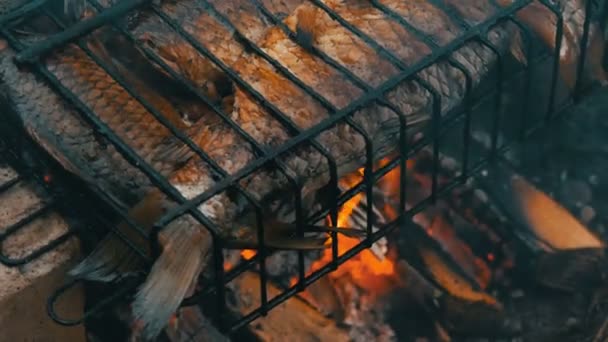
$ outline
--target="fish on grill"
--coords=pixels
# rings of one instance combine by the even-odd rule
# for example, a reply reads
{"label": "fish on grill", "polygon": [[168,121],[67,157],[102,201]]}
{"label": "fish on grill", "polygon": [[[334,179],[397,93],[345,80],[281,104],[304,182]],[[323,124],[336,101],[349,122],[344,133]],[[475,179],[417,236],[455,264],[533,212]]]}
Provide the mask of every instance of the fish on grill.
{"label": "fish on grill", "polygon": [[[225,106],[229,117],[259,145],[260,150],[212,113],[203,115],[187,132],[227,174],[234,174],[256,160],[257,156],[287,142],[293,136],[319,123],[366,93],[354,78],[377,87],[399,74],[400,67],[414,64],[431,53],[431,49],[402,25],[363,0],[319,1],[387,51],[380,54],[367,42],[332,18],[322,9],[309,3],[296,6],[282,22],[300,39],[291,39],[281,27],[265,23],[261,31],[250,29],[248,20],[232,20],[237,29],[229,28],[218,19],[218,12],[235,19],[244,14],[234,10],[241,1],[233,0],[233,8],[220,2],[186,0],[162,3],[161,9],[180,24],[195,39],[235,71],[230,77],[235,87]],[[5,45],[0,53],[0,80],[6,104],[21,117],[28,132],[67,168],[95,186],[123,189],[141,199],[129,212],[133,220],[147,228],[176,204],[155,187],[135,168],[122,159],[112,146],[102,147],[95,134],[70,105],[28,71],[13,65],[14,51]],[[218,180],[210,166],[192,153],[85,54],[72,44],[46,59],[44,63],[59,80],[98,115],[112,130],[148,162],[156,167],[184,197],[190,199],[211,188]],[[316,143],[334,157],[339,177],[365,164],[366,142],[360,132],[365,132],[373,144],[375,158],[381,158],[398,144],[400,114],[407,118],[409,136],[419,131],[431,116],[432,94],[418,82],[407,80],[385,94],[385,99],[359,108],[349,119],[358,127],[342,122],[315,136]],[[212,241],[210,233],[188,214],[177,218],[158,234],[162,251],[137,295],[133,306],[134,318],[142,323],[142,337],[151,338],[158,334],[207,263]],[[276,164],[263,168],[237,183],[264,206],[266,226],[264,244],[271,247],[304,249],[323,247],[325,238],[297,238],[294,232],[290,182],[278,166],[300,183],[304,209],[310,209],[330,179],[330,162],[310,143],[305,143],[279,157]],[[222,237],[236,246],[257,247],[256,219],[249,202],[234,191],[223,191],[198,207],[220,231]],[[209,67],[209,62],[184,40],[167,39],[163,30],[140,37],[161,54],[164,60],[195,85],[203,87],[215,73],[227,74],[221,66]],[[143,265],[126,245],[111,235],[72,273],[93,280],[114,280],[122,273],[141,269]],[[443,46],[465,32],[440,9],[425,1],[415,2],[380,0],[380,4],[410,22]],[[418,77],[438,91],[442,115],[459,104],[465,94],[465,74],[447,61],[438,61],[418,73]],[[469,72],[476,85],[496,62],[495,52],[478,42],[470,42],[450,55]],[[246,49],[235,41],[235,31],[257,43],[264,53],[320,96],[311,96],[261,56]],[[489,1],[476,1],[476,7],[450,1],[468,23],[483,21],[496,11]],[[515,28],[503,23],[488,33],[488,39],[500,52],[510,49]],[[257,101],[249,89],[232,78],[236,75],[286,116],[282,120]],[[313,53],[313,49],[321,52],[354,76],[349,77]],[[147,243],[121,225],[119,229],[147,251]],[[172,123],[184,130],[175,114]],[[395,56],[398,65],[389,61],[388,53]]]}
{"label": "fish on grill", "polygon": [[[218,17],[210,8],[220,9],[205,1],[182,1],[170,5],[182,11],[167,11],[172,18],[184,25],[185,30],[226,65],[231,66],[236,74],[285,114],[287,119],[300,131],[310,128],[331,115],[330,110],[287,78],[260,55],[245,50],[234,42],[216,41],[215,37],[234,37],[234,29],[220,25],[210,26]],[[163,252],[152,268],[133,305],[134,317],[143,322],[143,336],[152,336],[159,331],[206,263],[211,244],[208,234],[191,216],[185,215],[171,222],[159,235]],[[356,35],[313,5],[304,3],[283,21],[292,32],[301,31],[308,32],[313,48],[321,51],[357,77],[372,86],[378,86],[399,73],[398,69]],[[290,38],[280,26],[267,28],[259,42],[259,47],[337,109],[345,107],[365,92],[335,68],[309,52],[310,46],[301,46],[298,41]],[[368,134],[375,148],[374,154],[378,159],[397,145],[400,114],[390,108],[396,108],[406,116],[412,135],[416,127],[429,119],[432,102],[430,93],[416,82],[407,81],[386,94],[388,105],[375,103],[356,112],[350,119]],[[430,49],[414,37],[398,23],[363,1],[328,2],[324,3],[396,56],[400,63],[412,65],[430,53]],[[254,99],[241,83],[235,82],[231,118],[265,150],[283,145],[294,133]],[[255,217],[236,192],[222,192],[201,205],[199,209],[220,228],[223,236],[229,242],[238,242],[240,246],[256,247]],[[277,211],[290,201],[285,191],[290,189],[289,180],[273,165],[243,179],[239,184],[281,222],[272,226],[284,228],[284,235],[265,236],[265,246],[284,248],[289,241],[284,238],[294,231],[290,226],[289,215],[277,218]],[[257,159],[253,146],[223,121],[219,120],[208,130],[209,138],[203,139],[201,147],[230,175]],[[330,166],[325,157],[309,143],[279,158],[289,174],[301,182],[304,204],[312,203],[317,191],[328,183]],[[335,157],[339,177],[364,165],[366,141],[352,126],[341,123],[316,137],[316,141]],[[439,62],[418,73],[419,77],[436,88],[442,98],[441,109],[444,114],[461,101],[465,91],[465,75],[446,62]],[[143,38],[161,52],[164,59],[172,62],[176,70],[195,84],[202,84],[196,76],[208,77],[207,68],[200,74],[184,70],[189,65],[206,65],[207,60],[181,37],[168,41],[168,47],[162,48],[163,39],[153,39],[157,33],[141,29],[149,35]],[[187,166],[174,173],[168,180],[187,198],[192,198],[216,184],[209,166],[198,159],[191,159]],[[464,32],[437,8],[385,0],[384,5],[405,16],[416,19],[419,8],[434,9],[431,15],[436,24],[422,28],[447,43]],[[479,43],[470,43],[451,56],[462,64],[477,83],[496,61],[495,53]],[[148,226],[175,204],[158,190],[154,190],[133,209],[130,216],[140,223]],[[77,272],[85,275],[92,270],[112,273],[116,264],[125,260],[115,259],[117,245],[106,244],[98,249],[81,266]],[[512,28],[501,26],[490,33],[489,38],[501,52],[509,48]],[[311,248],[323,246],[321,240],[310,240]],[[196,15],[191,21],[185,20],[178,13]],[[188,65],[178,65],[184,55],[189,56]]]}
{"label": "fish on grill", "polygon": [[[571,89],[575,87],[577,80],[577,70],[581,55],[581,48],[583,37],[586,14],[586,3],[593,0],[551,0],[546,2],[556,7],[563,17],[563,33],[560,50],[560,74],[564,81]],[[557,25],[558,17],[548,6],[538,1],[534,1],[516,13],[516,18],[525,24],[540,37],[544,44],[554,51],[557,50]],[[608,78],[602,64],[605,52],[605,44],[604,35],[596,16],[590,20],[588,40],[586,48],[587,52],[581,82],[597,81],[603,85],[608,85]],[[511,0],[500,0],[497,2],[504,6],[509,5],[517,1]],[[600,11],[599,6],[594,5],[596,13]]]}

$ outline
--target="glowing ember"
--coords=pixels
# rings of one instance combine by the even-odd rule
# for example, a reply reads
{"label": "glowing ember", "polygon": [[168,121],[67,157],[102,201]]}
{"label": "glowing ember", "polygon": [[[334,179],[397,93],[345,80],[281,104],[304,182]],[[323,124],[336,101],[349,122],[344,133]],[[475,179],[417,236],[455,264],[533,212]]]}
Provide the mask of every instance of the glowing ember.
{"label": "glowing ember", "polygon": [[[468,274],[476,280],[479,286],[486,288],[491,280],[492,274],[486,262],[481,258],[476,257],[470,247],[459,237],[451,224],[447,222],[443,217],[437,216],[432,219],[426,226],[425,230],[428,236],[432,237]],[[398,203],[399,199],[399,187],[401,175],[401,169],[398,167],[389,172],[381,181],[380,184],[384,194],[393,204]],[[412,177],[420,184],[421,188],[430,191],[432,185],[431,180],[428,176],[414,172],[409,172]],[[384,214],[389,222],[398,218],[397,208],[388,204],[384,206]],[[412,160],[408,160],[406,164],[407,170],[412,170],[416,163]],[[493,254],[487,256],[487,260],[491,262],[494,258]]]}
{"label": "glowing ember", "polygon": [[493,253],[488,253],[487,256],[487,260],[491,262],[493,262],[495,259],[495,257]]}
{"label": "glowing ember", "polygon": [[433,219],[430,227],[426,229],[428,235],[438,242],[441,246],[465,272],[475,279],[482,288],[486,288],[491,280],[491,271],[486,263],[482,259],[475,256],[471,248],[463,241],[459,237],[451,224],[449,224],[440,214]]}
{"label": "glowing ember", "polygon": [[[241,258],[245,260],[249,260],[253,258],[257,253],[255,250],[245,249],[240,252],[240,254]],[[228,271],[232,269],[235,265],[234,265],[229,261],[224,261],[224,266],[223,264],[224,271]]]}
{"label": "glowing ember", "polygon": [[[342,265],[335,271],[329,274],[328,277],[333,280],[340,278],[347,275],[360,287],[376,294],[380,294],[391,289],[388,281],[395,276],[395,266],[394,261],[387,258],[380,260],[370,249],[365,249]],[[337,227],[349,227],[349,218],[362,199],[364,193],[358,193],[343,205],[338,214]],[[360,239],[340,235],[338,238],[338,256],[342,255],[360,243]],[[341,179],[339,184],[345,188],[350,188],[361,182],[364,171],[365,170],[361,169],[356,172]],[[329,248],[324,250],[321,258],[312,264],[309,273],[311,273],[332,261],[332,250]],[[295,284],[297,280],[293,279],[291,284]],[[328,216],[327,221],[331,225],[331,221]]]}
{"label": "glowing ember", "polygon": [[223,268],[225,272],[230,270],[231,268],[232,270],[233,265],[229,262],[228,261],[224,261],[223,266]]}
{"label": "glowing ember", "polygon": [[241,251],[241,257],[246,260],[249,260],[254,257],[257,253],[255,250],[252,250],[246,249]]}

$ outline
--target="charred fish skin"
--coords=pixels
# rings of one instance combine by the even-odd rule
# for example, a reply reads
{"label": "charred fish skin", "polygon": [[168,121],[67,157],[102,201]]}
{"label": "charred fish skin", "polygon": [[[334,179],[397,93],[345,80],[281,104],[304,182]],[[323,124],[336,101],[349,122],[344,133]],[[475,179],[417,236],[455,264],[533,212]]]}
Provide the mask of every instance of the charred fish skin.
{"label": "charred fish skin", "polygon": [[[289,38],[278,28],[272,28],[261,43],[262,49],[272,57],[279,61],[297,77],[303,80],[306,84],[327,97],[330,102],[338,108],[346,105],[362,94],[361,90],[347,80],[335,70],[309,54]],[[247,54],[237,63],[236,71],[247,82],[251,84],[282,111],[287,113],[298,128],[308,128],[328,116],[328,111],[308,95],[284,78],[263,60],[255,55]],[[395,68],[380,57],[356,37],[326,16],[322,15],[316,30],[321,34],[315,34],[317,40],[327,39],[316,44],[362,79],[373,85],[378,85],[397,73]],[[240,108],[235,118],[261,145],[274,147],[285,141],[289,136],[285,129],[267,113],[262,113],[258,105],[241,89],[236,90],[234,106]],[[451,84],[435,77],[435,74],[441,76],[447,73],[458,74],[458,72],[443,65],[423,75],[443,93],[451,92],[450,96],[461,98],[464,91],[464,75],[456,75],[457,80]],[[424,93],[420,86],[412,83],[391,93],[389,97],[398,98],[403,94],[411,95],[412,91],[418,92],[409,103],[404,103],[401,109],[405,112],[413,113],[412,107],[416,109],[430,105],[429,95]],[[491,62],[487,63],[473,52],[465,51],[456,56],[468,67],[474,69],[472,75],[483,74]],[[377,122],[383,122],[394,130],[398,125],[398,115],[388,110],[377,107],[373,109],[383,114]],[[307,7],[301,7],[285,21],[294,32],[301,12],[311,10]],[[364,144],[363,138],[342,125],[346,132],[345,141],[352,141],[360,146]],[[373,22],[382,24],[391,29],[398,30],[396,26],[381,15],[376,14]],[[202,33],[196,31],[192,34],[211,50],[215,47]],[[428,114],[422,113],[408,117],[411,123],[427,120]],[[405,30],[401,29],[402,35],[390,37],[388,44],[400,43],[406,35]],[[238,170],[235,164],[244,166],[253,156],[246,159],[232,158],[233,169]],[[424,51],[417,57],[404,49],[401,56],[413,60],[424,56]],[[301,162],[298,168],[308,168],[307,162],[310,158],[300,158]],[[336,50],[331,39],[337,42],[346,42]],[[349,15],[347,6],[342,6],[342,14]],[[379,126],[374,121],[370,130],[379,130]],[[343,145],[335,140],[325,146]],[[356,20],[359,13],[350,13],[351,19]],[[450,101],[442,101],[446,109],[451,106]],[[325,159],[317,153],[312,160]],[[350,157],[350,153],[331,153],[338,156],[345,155]],[[298,113],[293,113],[293,108],[304,108]],[[358,9],[362,14],[373,9]],[[362,160],[353,160],[352,164],[360,164]],[[362,127],[369,126],[370,122],[364,122]],[[289,52],[280,54],[279,48]],[[258,184],[264,184],[263,180],[254,182]],[[304,173],[302,176],[305,180],[309,176]],[[386,137],[379,133],[381,141]],[[504,35],[495,39],[505,39]],[[241,139],[239,146],[245,143]],[[387,145],[387,141],[378,145]],[[325,77],[314,77],[321,74]],[[415,42],[414,38],[407,42]],[[390,116],[394,120],[386,120]],[[218,55],[223,54],[212,51]]]}
{"label": "charred fish skin", "polygon": [[[94,132],[78,116],[74,109],[29,72],[19,69],[13,62],[14,52],[7,47],[2,52],[0,73],[5,96],[15,113],[19,115],[26,129],[40,144],[54,152],[53,154],[63,162],[65,167],[83,178],[107,183],[109,189],[122,189],[116,192],[118,198],[130,198],[127,194],[137,191],[145,191],[148,186],[141,176],[136,176],[133,172],[133,167],[128,165],[111,147],[102,147]],[[134,99],[81,50],[74,46],[69,46],[57,56],[49,58],[46,65],[49,70],[64,86],[70,90],[131,147],[154,166],[162,175],[170,173],[178,162],[167,158],[167,151],[179,150],[180,145],[164,126],[157,122],[145,108]],[[162,102],[164,112],[173,116],[169,119],[174,125],[184,127],[176,112],[171,112],[170,105]]]}
{"label": "charred fish skin", "polygon": [[[186,103],[181,110],[189,113],[193,120],[201,118],[191,115],[199,109],[193,110],[189,107],[200,107],[200,101],[192,101],[197,98],[188,87],[177,81],[169,74],[173,72],[186,80],[206,98],[206,104],[221,106],[232,93],[232,84],[226,75],[208,59],[202,56],[174,30],[148,8],[144,7],[133,15],[134,19],[129,20],[128,31],[142,45],[134,47],[130,40],[111,30],[103,37],[103,41],[108,50],[113,51],[113,59],[124,68],[130,70],[175,102]],[[214,53],[231,67],[246,47],[235,39],[234,32],[223,26],[217,16],[207,12],[209,6],[217,5],[218,15],[222,15],[237,24],[239,31],[254,42],[258,41],[270,24],[252,1],[237,0],[208,2],[192,0],[166,1],[159,3],[157,9],[190,32],[200,35],[202,31]],[[265,0],[260,2],[273,14],[288,13],[303,1],[299,0]],[[159,57],[166,66],[161,66],[147,57],[150,51]],[[170,67],[170,72],[164,68]]]}
{"label": "charred fish skin", "polygon": [[[588,14],[586,10],[587,2],[592,0],[549,0],[548,4],[554,6],[563,18],[563,35],[561,40],[559,52],[560,74],[563,80],[570,89],[574,89],[577,82],[578,67],[581,55],[585,24],[585,19]],[[535,1],[516,13],[516,17],[520,20],[539,36],[545,45],[553,51],[557,51],[557,31],[558,17],[550,8],[538,1]],[[608,84],[608,78],[602,64],[605,52],[604,34],[600,28],[597,17],[590,13],[591,17],[588,34],[587,51],[581,82],[586,83],[593,81],[597,81],[604,85]],[[504,6],[512,5],[514,0],[501,0],[497,2]],[[599,10],[597,6],[592,6],[596,14]]]}
{"label": "charred fish skin", "polygon": [[[134,166],[127,162],[112,145],[100,141],[96,133],[74,108],[26,68],[20,68],[12,62],[16,54],[5,41],[0,41],[0,96],[2,106],[21,121],[28,134],[67,169],[112,197],[130,207],[153,189],[147,177]],[[189,150],[184,150],[182,145],[134,99],[78,47],[71,45],[44,60],[45,66],[59,81],[87,106],[111,129],[161,174],[168,176],[189,158]],[[109,281],[116,278],[116,274],[123,276],[142,269],[144,261],[121,240],[110,234],[91,255],[70,272],[73,276],[96,280]],[[202,244],[212,242],[205,229],[198,229],[190,235],[188,231],[198,227],[189,224],[166,238],[160,237],[165,257],[158,262],[156,268],[166,265],[163,261],[169,258],[171,246],[179,247],[179,255],[188,258],[164,270],[170,272],[184,270],[187,276],[198,273],[197,260],[187,253],[194,253],[199,256],[207,250]],[[132,209],[132,215],[142,220],[149,217],[148,226],[163,211],[153,201],[151,206]],[[159,97],[153,105],[159,105],[172,123],[179,128],[185,129],[178,114],[170,109]],[[121,231],[137,245],[149,252],[150,246],[141,236],[122,225]],[[168,292],[177,296],[183,298],[182,292]],[[88,267],[106,264],[106,268]],[[209,127],[204,123],[202,133]],[[163,309],[156,314],[162,318]],[[187,249],[193,243],[198,244],[193,248]],[[177,308],[171,305],[170,313]],[[162,300],[156,293],[155,299]]]}
{"label": "charred fish skin", "polygon": [[[247,47],[235,37],[235,30],[255,44],[260,41],[271,24],[258,5],[263,6],[271,14],[277,16],[282,13],[291,13],[303,0],[273,0],[253,1],[239,0],[219,1],[186,0],[177,2],[165,1],[159,8],[165,15],[178,24],[189,34],[197,39],[226,65],[232,67]],[[212,100],[218,100],[218,92],[222,97],[228,94],[221,90],[231,87],[230,82],[223,71],[211,61],[197,52],[195,48],[156,15],[149,15],[130,31],[144,46],[159,55],[163,61],[181,76],[190,81]],[[232,28],[223,24],[224,19],[229,20],[236,27]]]}

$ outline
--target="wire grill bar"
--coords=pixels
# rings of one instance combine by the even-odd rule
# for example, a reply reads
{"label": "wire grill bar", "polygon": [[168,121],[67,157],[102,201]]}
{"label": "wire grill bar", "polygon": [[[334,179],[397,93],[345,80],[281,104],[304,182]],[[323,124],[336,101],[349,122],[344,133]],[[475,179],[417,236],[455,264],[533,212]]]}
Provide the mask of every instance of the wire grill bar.
{"label": "wire grill bar", "polygon": [[[399,73],[377,87],[368,84],[327,54],[312,46],[309,51],[362,91],[362,95],[343,108],[338,108],[240,32],[234,24],[207,0],[200,1],[206,11],[213,14],[224,26],[235,32],[234,36],[246,49],[273,66],[276,71],[324,107],[330,115],[310,128],[303,131],[284,113],[187,31],[158,5],[151,5],[149,0],[124,0],[107,10],[96,0],[87,0],[99,12],[92,18],[68,26],[47,10],[42,11],[64,30],[36,44],[25,46],[6,28],[0,30],[17,53],[16,62],[30,65],[54,89],[76,108],[82,117],[130,163],[142,171],[154,185],[178,204],[155,223],[151,233],[146,233],[122,212],[121,216],[140,234],[150,239],[156,256],[159,252],[156,235],[163,228],[182,215],[189,214],[207,228],[213,235],[215,284],[204,292],[216,291],[221,325],[225,306],[224,285],[245,270],[258,265],[261,277],[261,306],[226,330],[234,331],[252,321],[303,289],[385,235],[487,163],[487,159],[472,164],[467,155],[470,147],[473,78],[467,68],[451,55],[467,43],[477,42],[496,54],[497,75],[492,126],[491,158],[507,148],[498,144],[505,73],[503,53],[488,40],[487,33],[503,22],[513,22],[524,36],[527,54],[531,49],[530,32],[515,18],[515,14],[530,4],[531,0],[514,1],[507,7],[490,0],[496,11],[482,22],[472,25],[444,0],[426,0],[447,15],[463,31],[457,38],[442,46],[430,35],[423,32],[400,15],[377,0],[369,0],[373,7],[402,27],[431,50],[429,55],[409,65],[329,7],[320,0],[308,0],[398,69]],[[272,163],[288,181],[295,195],[296,223],[298,233],[302,235],[307,221],[315,221],[329,215],[333,224],[337,224],[338,208],[363,189],[371,199],[374,182],[399,165],[401,171],[400,187],[405,190],[405,160],[428,142],[433,144],[433,172],[431,197],[408,211],[405,206],[405,191],[400,192],[400,217],[373,234],[372,207],[368,206],[367,236],[363,242],[342,255],[338,255],[338,236],[332,232],[332,261],[306,277],[303,252],[299,252],[298,283],[269,301],[266,288],[265,258],[270,254],[264,245],[264,230],[262,205],[240,185],[239,181]],[[216,183],[207,190],[191,199],[184,198],[181,193],[99,119],[91,109],[56,78],[41,61],[41,57],[68,43],[74,43],[174,135],[207,164],[214,174]],[[236,173],[229,174],[187,136],[167,120],[160,111],[147,101],[101,58],[82,42],[87,35],[105,25],[111,25],[168,74],[182,84],[217,115],[241,138],[251,146],[257,158]],[[115,22],[117,18],[148,5],[150,11],[188,43],[201,55],[209,60],[249,94],[289,131],[291,137],[282,145],[271,150],[261,145],[214,102],[168,65],[154,52],[145,46],[130,32]],[[235,190],[246,199],[256,214],[260,245],[257,256],[224,274],[222,252],[225,243],[219,238],[218,227],[196,208],[212,197],[228,189]],[[454,182],[439,188],[438,176],[441,130],[449,121],[442,111],[442,94],[419,76],[419,72],[439,61],[445,61],[464,75],[465,83],[462,116],[454,120],[464,120],[463,137],[462,175]],[[301,184],[290,174],[289,168],[278,158],[304,144],[309,144],[327,160],[330,172],[331,205],[308,217],[303,214]],[[364,138],[366,150],[363,181],[340,195],[336,159],[316,140],[317,136],[343,122]],[[399,120],[399,156],[377,171],[373,170],[374,152],[370,136],[350,117],[354,112],[374,102],[391,110]],[[407,81],[413,81],[431,94],[432,106],[431,137],[414,146],[408,146],[406,139],[407,116],[385,98],[385,94]],[[550,98],[546,118],[550,119],[555,113],[555,99],[563,34],[561,13],[552,1],[541,0],[556,16],[558,24],[553,64]],[[54,301],[76,283],[69,283],[49,299],[49,315],[65,326],[78,324],[128,292],[127,286],[77,320],[64,320],[54,312]],[[263,16],[280,28],[292,41],[297,42],[297,36],[259,0],[250,0]],[[0,17],[0,25],[32,14],[40,9],[45,1],[36,1]],[[577,69],[576,95],[581,92],[580,82],[587,50],[581,47],[581,57]],[[112,233],[116,234],[146,260],[151,260],[121,232],[113,228]],[[590,15],[586,15],[582,46],[586,47],[589,39]],[[530,108],[522,110],[520,139],[527,135],[525,114]],[[529,94],[531,65],[526,65],[525,97]],[[118,211],[118,206],[105,194],[93,191]],[[19,223],[0,236],[0,242],[23,225]],[[184,301],[185,305],[195,304],[203,293],[199,293]],[[17,261],[24,264],[47,251],[51,248]],[[11,186],[12,180],[0,186],[0,191]],[[592,12],[591,1],[587,1],[587,14]],[[16,263],[0,256],[0,262]]]}
{"label": "wire grill bar", "polygon": [[[28,214],[17,221],[6,226],[0,226],[0,264],[9,267],[18,267],[29,263],[46,253],[55,249],[69,239],[76,230],[71,229],[67,232],[49,241],[44,245],[33,250],[23,256],[17,257],[13,257],[4,252],[4,246],[5,242],[37,220],[45,216],[49,211],[54,209],[56,202],[52,195],[47,198],[43,199],[39,205]],[[0,185],[0,195],[4,195],[28,181],[30,177],[25,177],[18,172],[16,175]],[[0,161],[3,165],[8,164],[5,157],[1,155]],[[7,153],[4,149],[0,148],[0,153]]]}
{"label": "wire grill bar", "polygon": [[0,27],[14,20],[19,18],[23,18],[27,17],[37,10],[45,4],[47,0],[35,0],[19,8],[4,15],[0,16]]}
{"label": "wire grill bar", "polygon": [[47,54],[53,50],[89,33],[100,27],[109,23],[119,17],[137,8],[150,2],[152,0],[131,0],[118,2],[118,4],[94,17],[80,22],[38,44],[32,46],[20,52],[15,59],[20,62],[35,62],[41,56]]}

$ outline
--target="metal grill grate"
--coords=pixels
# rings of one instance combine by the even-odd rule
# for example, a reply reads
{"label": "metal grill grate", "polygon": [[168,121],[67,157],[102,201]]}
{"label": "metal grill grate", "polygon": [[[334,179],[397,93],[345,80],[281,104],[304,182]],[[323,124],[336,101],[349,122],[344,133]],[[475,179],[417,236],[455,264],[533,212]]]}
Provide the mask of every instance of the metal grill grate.
{"label": "metal grill grate", "polygon": [[[19,233],[33,223],[44,218],[57,207],[57,197],[50,194],[46,194],[39,203],[30,208],[26,208],[28,213],[15,222],[12,219],[10,224],[0,226],[0,263],[10,267],[17,267],[25,265],[63,244],[75,231],[74,229],[51,240],[46,244],[34,249],[27,254],[19,257],[12,256],[6,252],[4,247],[9,238]],[[4,198],[9,198],[8,194],[14,191],[21,186],[31,181],[34,175],[14,172],[12,168],[8,167],[9,161],[5,156],[9,152],[0,144],[0,166],[0,170],[8,177],[2,177],[3,182],[0,185],[0,195]],[[41,179],[42,184],[45,181]]]}
{"label": "metal grill grate", "polygon": [[[338,109],[237,30],[232,22],[206,1],[199,2],[227,27],[234,30],[236,38],[250,51],[269,63],[281,74],[320,103],[330,113],[329,117],[309,129],[303,130],[242,78],[159,7],[145,0],[124,0],[106,10],[97,0],[88,0],[100,13],[96,16],[69,26],[43,6],[46,1],[35,1],[0,17],[1,34],[17,52],[16,62],[28,65],[81,113],[82,117],[126,159],[148,176],[151,182],[179,204],[155,224],[150,240],[158,256],[156,234],[169,223],[184,214],[190,214],[211,231],[214,238],[214,264],[216,279],[205,291],[185,300],[187,306],[198,302],[204,293],[216,291],[221,325],[225,304],[224,285],[244,271],[257,265],[261,278],[260,287],[262,302],[259,308],[226,328],[233,331],[259,317],[366,248],[437,198],[481,168],[497,154],[507,149],[508,145],[499,146],[498,137],[504,83],[509,78],[503,65],[506,57],[485,37],[489,30],[504,22],[511,22],[519,28],[529,53],[534,38],[513,14],[529,5],[532,1],[515,1],[505,8],[490,0],[497,11],[482,23],[471,25],[442,0],[428,0],[462,28],[463,33],[447,44],[441,45],[431,36],[420,31],[405,19],[376,0],[369,0],[373,7],[395,21],[431,49],[431,54],[412,65],[406,65],[400,58],[340,16],[320,0],[309,1],[359,38],[399,70],[398,74],[377,87],[368,84],[323,52],[312,46],[311,53],[332,67],[364,92],[360,97],[342,109]],[[253,173],[271,164],[278,168],[289,181],[296,193],[296,220],[300,234],[308,222],[316,222],[329,214],[333,222],[337,221],[338,208],[360,191],[366,191],[370,197],[375,182],[395,167],[405,170],[405,160],[424,146],[432,144],[435,171],[437,171],[441,131],[457,120],[464,120],[462,166],[461,176],[446,187],[438,188],[437,172],[433,176],[431,197],[410,210],[405,211],[405,191],[400,196],[401,217],[373,233],[371,219],[367,224],[367,236],[363,242],[345,254],[338,256],[337,235],[333,232],[333,259],[331,263],[305,277],[304,254],[299,252],[299,282],[270,301],[266,294],[267,277],[264,260],[271,252],[263,245],[262,205],[237,183]],[[40,58],[73,41],[134,98],[142,104],[157,120],[212,168],[218,180],[210,189],[190,200],[186,199],[162,176],[100,120],[94,112],[64,85],[41,63]],[[235,174],[228,174],[204,151],[170,122],[101,58],[78,40],[103,25],[112,25],[126,38],[144,52],[147,58],[156,63],[169,75],[182,83],[228,125],[253,147],[258,158]],[[292,137],[278,148],[270,150],[262,146],[200,90],[193,86],[123,27],[112,21],[142,6],[149,6],[150,11],[194,47],[196,51],[213,62],[235,83],[247,92],[290,132]],[[255,257],[224,273],[222,250],[224,246],[218,235],[218,228],[196,208],[202,203],[229,188],[241,193],[257,212],[258,238],[262,243]],[[475,163],[471,163],[469,154],[471,114],[476,101],[473,95],[472,78],[467,69],[450,54],[472,40],[481,43],[497,55],[496,91],[492,94],[494,102],[490,157]],[[334,189],[330,206],[306,218],[301,207],[301,189],[279,158],[302,144],[309,144],[325,157],[331,169],[329,189]],[[338,191],[338,172],[334,158],[314,137],[343,121],[364,137],[367,147],[364,181],[340,195]],[[349,117],[357,110],[374,102],[400,115],[400,137],[399,156],[373,172],[374,159],[370,136]],[[408,145],[406,139],[406,115],[384,98],[385,94],[403,82],[413,80],[432,95],[433,105],[431,135],[415,145]],[[464,101],[451,115],[443,116],[441,112],[441,94],[416,73],[439,61],[446,61],[465,75],[466,87]],[[33,45],[25,45],[11,33],[8,24],[17,19],[41,13],[52,19],[63,31]],[[556,15],[558,25],[556,47],[552,57],[553,69],[546,119],[552,118],[557,112],[555,105],[560,49],[563,35],[561,11],[549,1],[539,1]],[[68,320],[58,317],[53,308],[53,302],[76,282],[71,282],[61,289],[50,299],[50,314],[59,323],[68,325],[77,324],[107,306],[133,287],[125,286],[113,296],[78,320]],[[269,22],[280,27],[296,43],[298,37],[259,0],[250,0]],[[529,63],[525,68],[524,108],[521,115],[523,123],[529,109],[530,72],[535,63]],[[144,258],[150,259],[119,230],[112,230]],[[117,211],[121,209],[105,193],[94,191],[97,196]],[[588,46],[590,21],[587,17],[581,46]],[[122,212],[120,216],[143,236],[147,234]],[[581,79],[586,50],[582,48],[577,80]],[[520,138],[525,137],[532,125],[522,124]],[[575,96],[582,92],[582,82],[577,82]],[[405,172],[401,172],[401,189],[405,189]],[[592,1],[587,1],[587,13],[593,13]],[[16,265],[15,261],[2,258],[0,262]],[[52,248],[54,244],[35,254],[32,258]],[[368,206],[368,218],[373,207]]]}

